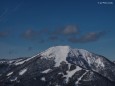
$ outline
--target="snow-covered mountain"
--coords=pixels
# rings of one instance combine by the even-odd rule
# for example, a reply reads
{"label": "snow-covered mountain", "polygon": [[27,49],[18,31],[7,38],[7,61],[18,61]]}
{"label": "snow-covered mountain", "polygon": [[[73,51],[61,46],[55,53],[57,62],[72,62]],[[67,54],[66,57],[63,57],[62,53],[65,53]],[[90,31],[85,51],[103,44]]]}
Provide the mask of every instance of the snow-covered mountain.
{"label": "snow-covered mountain", "polygon": [[0,63],[0,86],[115,86],[115,64],[104,57],[100,55],[95,54],[83,49],[72,49],[71,47],[67,46],[56,46],[48,49],[32,57],[24,59],[8,60],[1,60]]}

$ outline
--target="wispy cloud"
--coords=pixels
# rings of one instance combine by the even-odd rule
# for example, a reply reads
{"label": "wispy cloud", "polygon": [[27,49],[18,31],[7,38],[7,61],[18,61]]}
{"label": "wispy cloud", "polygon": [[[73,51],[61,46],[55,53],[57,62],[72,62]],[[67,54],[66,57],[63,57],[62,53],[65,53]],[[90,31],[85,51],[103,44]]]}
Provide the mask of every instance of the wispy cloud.
{"label": "wispy cloud", "polygon": [[63,34],[68,35],[77,34],[78,32],[78,27],[73,25],[69,25],[65,27],[62,31]]}
{"label": "wispy cloud", "polygon": [[75,37],[71,37],[67,40],[73,43],[84,43],[97,41],[102,37],[105,35],[105,31],[101,31],[103,32],[90,32],[78,38],[79,37],[73,36]]}
{"label": "wispy cloud", "polygon": [[78,27],[74,25],[66,25],[68,26],[61,27],[53,32],[55,34],[60,35],[58,34],[64,35],[68,35],[77,34],[79,31]]}
{"label": "wispy cloud", "polygon": [[34,30],[30,29],[27,30],[23,33],[21,35],[24,39],[33,40],[31,39],[36,39],[37,35],[38,37],[38,32]]}

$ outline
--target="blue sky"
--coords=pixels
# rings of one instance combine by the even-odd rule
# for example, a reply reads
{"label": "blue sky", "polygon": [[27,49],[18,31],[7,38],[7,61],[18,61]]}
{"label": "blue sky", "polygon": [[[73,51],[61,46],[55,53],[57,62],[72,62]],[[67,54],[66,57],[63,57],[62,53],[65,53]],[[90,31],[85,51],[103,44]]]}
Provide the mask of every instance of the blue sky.
{"label": "blue sky", "polygon": [[[82,48],[90,51],[104,56],[110,59],[111,60],[115,60],[114,56],[115,52],[115,15],[115,1],[113,0],[60,0],[1,0],[0,3],[0,58],[8,58],[8,59],[27,56],[31,56],[36,54],[52,46],[61,45],[68,45],[74,48]],[[109,4],[103,2],[113,2]]]}

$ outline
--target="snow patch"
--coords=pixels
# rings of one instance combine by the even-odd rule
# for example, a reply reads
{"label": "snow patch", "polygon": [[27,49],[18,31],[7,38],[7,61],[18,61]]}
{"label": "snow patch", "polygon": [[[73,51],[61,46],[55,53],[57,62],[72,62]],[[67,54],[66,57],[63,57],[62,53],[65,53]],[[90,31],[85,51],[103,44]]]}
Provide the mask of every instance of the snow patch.
{"label": "snow patch", "polygon": [[97,67],[101,67],[99,66],[104,67],[105,67],[105,66],[99,57],[96,61],[97,65]]}
{"label": "snow patch", "polygon": [[80,54],[82,54],[83,57],[88,57],[90,53],[86,50],[82,49],[78,49]]}
{"label": "snow patch", "polygon": [[58,73],[59,75],[63,73]]}
{"label": "snow patch", "polygon": [[36,55],[31,57],[25,60],[16,62],[15,61],[14,65],[18,66],[16,65],[20,65],[30,60],[39,55],[39,54]]}
{"label": "snow patch", "polygon": [[71,71],[67,71],[67,75],[64,75],[65,78],[66,76],[66,84],[69,80],[69,78],[71,78],[77,71],[82,70],[82,67],[81,69],[78,65],[76,69]]}
{"label": "snow patch", "polygon": [[13,74],[13,72],[11,72],[6,75],[7,76],[9,76]]}
{"label": "snow patch", "polygon": [[86,70],[86,72],[80,77],[78,79],[75,83],[77,86],[79,82],[84,76],[85,75],[90,71]]}
{"label": "snow patch", "polygon": [[42,81],[46,81],[45,77],[42,77],[41,79]]}
{"label": "snow patch", "polygon": [[13,78],[15,79],[10,79],[11,83],[12,82],[17,80],[17,77]]}
{"label": "snow patch", "polygon": [[47,73],[53,69],[47,69],[47,70],[40,72],[43,73]]}
{"label": "snow patch", "polygon": [[7,63],[11,64],[15,61],[13,60],[12,60]]}
{"label": "snow patch", "polygon": [[24,63],[26,61],[22,61],[20,62],[16,62],[15,65],[19,65]]}
{"label": "snow patch", "polygon": [[19,75],[23,75],[27,70],[27,68],[24,69],[19,72]]}

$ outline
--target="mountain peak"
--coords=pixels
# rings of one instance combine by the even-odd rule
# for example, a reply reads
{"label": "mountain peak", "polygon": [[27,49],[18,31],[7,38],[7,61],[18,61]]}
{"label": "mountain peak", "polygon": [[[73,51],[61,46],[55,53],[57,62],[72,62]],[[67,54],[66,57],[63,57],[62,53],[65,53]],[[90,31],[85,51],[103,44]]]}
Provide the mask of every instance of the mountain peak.
{"label": "mountain peak", "polygon": [[56,61],[55,67],[59,66],[62,61],[65,61],[66,63],[66,57],[67,57],[70,50],[70,47],[68,46],[54,46],[56,47],[52,47],[43,52],[42,53],[41,55],[46,58],[50,58],[55,57],[55,63]]}
{"label": "mountain peak", "polygon": [[[60,63],[64,61],[64,62],[68,63],[70,61],[67,60],[69,56],[69,60],[74,58],[74,59],[78,59],[80,62],[81,59],[85,59],[83,60],[86,61],[89,63],[92,63],[90,62],[92,58],[88,58],[91,57],[92,57],[90,52],[87,51],[83,49],[73,49],[69,46],[55,46],[53,47],[52,47],[41,53],[41,56],[44,58],[52,58],[52,56],[55,60],[55,67],[57,67],[61,64]],[[72,61],[74,62],[76,60]]]}
{"label": "mountain peak", "polygon": [[97,63],[95,64],[99,64],[97,65],[102,67],[105,65],[101,65],[103,62],[102,63],[103,59],[102,59],[97,56],[93,55],[94,54],[89,52],[89,51],[82,49],[75,49],[77,48],[73,49],[69,46],[55,46],[53,47],[52,47],[48,49],[40,54],[42,57],[43,58],[47,59],[52,58],[54,58],[55,63],[55,67],[61,66],[60,65],[61,62],[66,62],[68,64],[73,63],[71,64],[76,64],[80,66],[83,66],[85,68],[90,68],[92,64]]}

